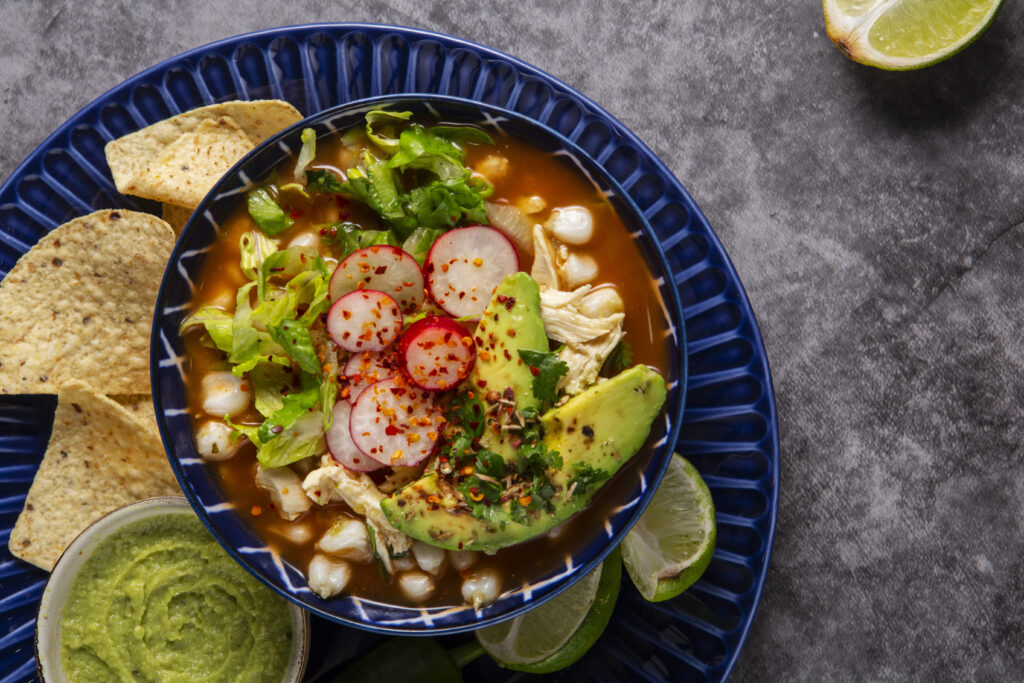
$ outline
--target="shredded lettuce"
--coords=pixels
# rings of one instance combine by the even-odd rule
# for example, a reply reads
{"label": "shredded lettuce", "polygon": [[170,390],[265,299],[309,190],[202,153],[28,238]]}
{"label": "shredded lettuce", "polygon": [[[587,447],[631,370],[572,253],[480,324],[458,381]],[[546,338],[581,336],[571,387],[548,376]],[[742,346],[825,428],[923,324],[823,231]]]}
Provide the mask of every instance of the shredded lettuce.
{"label": "shredded lettuce", "polygon": [[279,248],[276,241],[270,239],[260,232],[251,231],[243,234],[240,239],[239,246],[241,257],[241,269],[248,279],[256,280],[261,266],[265,259]]}
{"label": "shredded lettuce", "polygon": [[316,134],[314,129],[310,128],[304,128],[301,133],[301,138],[302,144],[293,174],[296,180],[305,182],[306,176],[306,167],[314,160],[316,152]]}
{"label": "shredded lettuce", "polygon": [[322,231],[321,242],[332,246],[337,257],[341,259],[355,251],[366,247],[379,245],[400,246],[393,230],[371,230],[363,229],[357,224],[346,222],[339,222],[329,226]]}
{"label": "shredded lettuce", "polygon": [[247,193],[247,206],[249,214],[259,227],[268,235],[273,236],[285,230],[293,225],[293,219],[287,216],[266,189],[258,188]]}
{"label": "shredded lettuce", "polygon": [[366,133],[370,140],[384,151],[391,153],[398,150],[399,144],[397,129],[411,118],[412,113],[408,111],[404,112],[391,112],[384,110],[375,110],[368,113],[366,117]]}
{"label": "shredded lettuce", "polygon": [[259,412],[265,417],[269,417],[284,407],[283,392],[292,382],[292,376],[286,367],[271,362],[258,362],[248,373],[249,382],[253,391],[254,405]]}
{"label": "shredded lettuce", "polygon": [[283,429],[276,437],[260,446],[257,451],[257,459],[264,468],[281,467],[324,452],[326,448],[324,438],[323,420],[319,410],[314,409],[304,412],[290,428]]}
{"label": "shredded lettuce", "polygon": [[[409,124],[410,112],[391,112],[376,110],[367,114],[366,132],[371,141],[385,155],[382,159],[366,149],[360,166],[348,170],[343,181],[327,171],[311,171],[307,173],[309,190],[343,194],[370,207],[387,222],[401,240],[407,240],[419,227],[446,230],[462,223],[481,223],[486,221],[485,199],[493,193],[493,187],[481,178],[472,176],[471,170],[465,166],[465,153],[458,143],[493,143],[492,139],[482,130],[467,126],[437,126],[427,129],[415,123]],[[405,181],[413,177],[426,181],[407,190]],[[421,178],[423,174],[434,177]]]}
{"label": "shredded lettuce", "polygon": [[230,352],[233,345],[233,319],[232,315],[217,307],[208,306],[198,309],[187,317],[181,324],[179,328],[179,334],[184,335],[195,327],[203,326],[216,347],[222,351]]}
{"label": "shredded lettuce", "polygon": [[436,239],[442,235],[445,231],[438,228],[418,227],[403,243],[401,248],[412,256],[422,267],[430,248]]}

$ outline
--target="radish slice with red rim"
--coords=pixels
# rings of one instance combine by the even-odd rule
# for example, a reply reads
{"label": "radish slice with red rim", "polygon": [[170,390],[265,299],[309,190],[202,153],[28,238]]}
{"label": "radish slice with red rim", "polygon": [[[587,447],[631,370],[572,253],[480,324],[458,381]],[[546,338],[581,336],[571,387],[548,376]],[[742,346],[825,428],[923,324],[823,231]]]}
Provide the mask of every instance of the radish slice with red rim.
{"label": "radish slice with red rim", "polygon": [[347,401],[341,400],[336,403],[333,409],[333,420],[331,428],[324,434],[327,447],[332,457],[339,463],[350,470],[362,472],[369,472],[385,467],[382,463],[368,457],[359,450],[353,441],[349,430],[351,406]]}
{"label": "radish slice with red rim", "polygon": [[366,352],[356,353],[351,356],[344,367],[343,373],[348,382],[348,387],[347,399],[351,405],[355,403],[360,393],[367,387],[376,382],[393,377],[397,373],[398,361],[392,349],[378,352]]}
{"label": "radish slice with red rim", "polygon": [[329,286],[329,294],[332,300],[336,300],[350,292],[362,289],[382,291],[395,299],[403,312],[409,312],[418,308],[425,298],[423,273],[413,256],[396,247],[385,245],[375,245],[357,250],[341,261],[333,273]]}
{"label": "radish slice with red rim", "polygon": [[465,380],[473,366],[476,353],[473,341],[465,327],[450,318],[429,316],[412,324],[403,334],[398,345],[398,353],[402,368],[411,381],[419,387],[431,391],[440,391],[453,388]]}
{"label": "radish slice with red rim", "polygon": [[396,301],[385,293],[375,290],[358,290],[347,294],[336,300],[327,313],[326,328],[333,341],[341,348],[349,352],[372,351],[381,351],[397,339],[402,330],[403,316]]}
{"label": "radish slice with red rim", "polygon": [[404,378],[396,377],[370,385],[362,392],[352,409],[349,424],[350,433],[355,444],[364,454],[387,466],[411,466],[421,462],[432,453],[445,420],[432,394],[409,384]]}
{"label": "radish slice with red rim", "polygon": [[433,244],[426,258],[425,267],[428,288],[431,296],[444,311],[455,317],[479,316],[487,305],[494,290],[506,275],[519,271],[519,260],[515,247],[499,230],[485,226],[473,226],[452,230],[440,236]]}

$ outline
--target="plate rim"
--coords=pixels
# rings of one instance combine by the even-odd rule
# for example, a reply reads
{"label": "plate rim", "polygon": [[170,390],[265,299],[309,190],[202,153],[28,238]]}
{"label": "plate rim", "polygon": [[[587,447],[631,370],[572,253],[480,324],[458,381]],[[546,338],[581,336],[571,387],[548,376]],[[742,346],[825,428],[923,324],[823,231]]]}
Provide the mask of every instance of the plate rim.
{"label": "plate rim", "polygon": [[458,47],[463,47],[506,62],[518,69],[557,86],[606,119],[620,135],[645,156],[645,160],[681,195],[702,235],[722,260],[730,279],[736,286],[741,296],[733,302],[749,320],[754,355],[764,366],[759,378],[764,384],[764,398],[767,402],[768,460],[772,470],[766,482],[772,490],[763,492],[768,502],[768,526],[759,563],[762,567],[750,592],[749,617],[738,631],[733,651],[724,662],[710,667],[720,671],[723,681],[731,673],[745,644],[762,599],[777,531],[781,461],[777,407],[770,365],[762,333],[748,295],[732,261],[717,235],[683,184],[656,154],[631,130],[587,96],[555,76],[512,55],[461,37],[426,29],[393,24],[365,22],[312,22],[267,28],[226,37],[170,56],[132,75],[92,99],[40,141],[11,172],[0,187],[0,198],[16,189],[14,181],[31,174],[43,161],[42,150],[51,146],[80,123],[77,119],[106,98],[134,86],[154,73],[166,71],[172,63],[202,56],[255,39],[280,37],[294,31],[345,31],[390,32],[425,39],[432,39]]}

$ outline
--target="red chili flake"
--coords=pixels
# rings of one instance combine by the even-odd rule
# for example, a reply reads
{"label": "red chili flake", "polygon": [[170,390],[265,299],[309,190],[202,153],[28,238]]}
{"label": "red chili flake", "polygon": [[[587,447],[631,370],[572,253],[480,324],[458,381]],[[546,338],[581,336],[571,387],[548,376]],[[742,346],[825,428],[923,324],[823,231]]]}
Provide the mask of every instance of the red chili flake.
{"label": "red chili flake", "polygon": [[530,370],[532,374],[536,377],[537,376],[539,376],[540,372],[538,367],[534,366],[530,366]]}
{"label": "red chili flake", "polygon": [[375,274],[380,275],[381,275],[385,273],[387,269],[387,265],[382,265],[377,267],[374,271]]}
{"label": "red chili flake", "polygon": [[403,431],[394,426],[389,424],[385,429],[386,436],[394,436],[399,434]]}

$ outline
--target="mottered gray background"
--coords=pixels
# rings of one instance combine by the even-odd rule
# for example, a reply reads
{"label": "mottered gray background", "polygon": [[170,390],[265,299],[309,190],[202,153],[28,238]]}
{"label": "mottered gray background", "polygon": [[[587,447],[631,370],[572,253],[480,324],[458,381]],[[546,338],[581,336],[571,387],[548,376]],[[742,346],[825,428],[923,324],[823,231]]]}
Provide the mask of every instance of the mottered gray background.
{"label": "mottered gray background", "polygon": [[495,2],[235,0],[231,2],[0,1],[0,177],[6,177],[49,133],[83,106],[126,78],[184,50],[247,31],[315,21],[368,21],[413,26],[460,36],[512,54],[569,83],[622,120],[665,161],[698,202],[734,261],[761,325],[777,391],[782,460],[778,533],[764,598],[731,680],[1006,680],[1024,678],[1024,459],[1024,142],[1024,43],[1017,39],[1024,17],[1020,4],[1008,3],[986,34],[957,58],[917,73],[886,73],[847,62],[827,39],[818,2],[748,3],[725,0],[637,0],[633,2]]}

